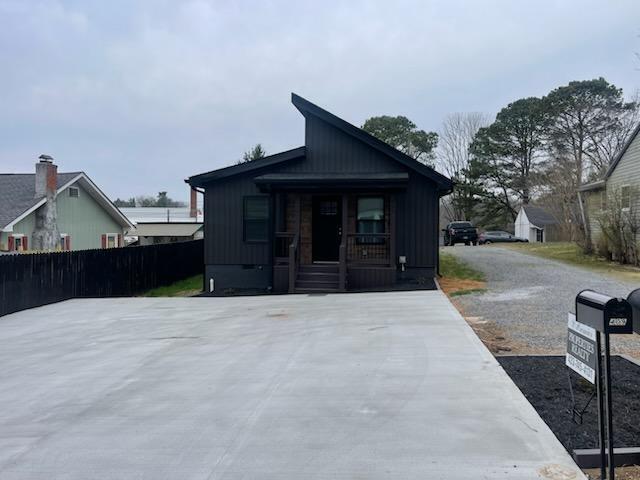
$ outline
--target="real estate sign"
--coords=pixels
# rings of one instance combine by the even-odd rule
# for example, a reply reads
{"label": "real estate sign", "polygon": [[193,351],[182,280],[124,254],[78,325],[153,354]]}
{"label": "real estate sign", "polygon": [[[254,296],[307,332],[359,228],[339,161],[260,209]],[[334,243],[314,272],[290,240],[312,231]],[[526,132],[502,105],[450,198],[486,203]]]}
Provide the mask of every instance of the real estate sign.
{"label": "real estate sign", "polygon": [[569,313],[568,318],[568,333],[567,342],[566,365],[591,383],[595,384],[597,355],[596,345],[596,330],[590,326],[577,322],[574,314]]}

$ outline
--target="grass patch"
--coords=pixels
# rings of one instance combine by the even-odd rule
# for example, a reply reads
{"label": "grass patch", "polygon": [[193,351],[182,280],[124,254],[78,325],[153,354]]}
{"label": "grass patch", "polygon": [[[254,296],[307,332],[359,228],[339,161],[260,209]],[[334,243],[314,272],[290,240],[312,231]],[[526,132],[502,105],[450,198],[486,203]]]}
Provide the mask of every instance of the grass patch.
{"label": "grass patch", "polygon": [[461,290],[456,290],[449,293],[450,296],[453,297],[459,296],[476,293],[484,293],[488,290],[485,288],[469,288],[471,289]]}
{"label": "grass patch", "polygon": [[195,295],[202,292],[203,279],[203,275],[201,274],[179,281],[167,286],[157,287],[146,292],[141,296],[150,297],[186,297]]}
{"label": "grass patch", "polygon": [[636,282],[640,281],[640,269],[629,265],[621,265],[617,263],[608,261],[604,258],[593,255],[584,254],[581,248],[574,243],[568,242],[552,242],[550,243],[529,243],[501,244],[498,248],[506,248],[550,259],[604,273],[622,280]]}
{"label": "grass patch", "polygon": [[450,296],[457,296],[483,292],[486,290],[485,285],[485,278],[483,273],[473,268],[452,254],[440,251],[440,272],[442,276],[439,280],[440,285],[443,291]]}

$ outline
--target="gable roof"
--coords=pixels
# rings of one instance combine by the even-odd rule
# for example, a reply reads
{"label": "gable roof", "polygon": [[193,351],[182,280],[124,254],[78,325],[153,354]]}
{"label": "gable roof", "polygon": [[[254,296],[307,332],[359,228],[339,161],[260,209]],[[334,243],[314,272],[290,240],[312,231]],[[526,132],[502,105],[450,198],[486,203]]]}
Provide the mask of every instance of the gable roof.
{"label": "gable roof", "polygon": [[[11,231],[14,225],[45,203],[46,197],[35,197],[35,174],[0,174],[0,230]],[[89,193],[92,198],[106,210],[122,227],[132,227],[131,223],[118,209],[83,172],[63,172],[57,174],[57,194],[77,182]]]}
{"label": "gable roof", "polygon": [[[446,192],[451,192],[454,183],[447,177],[439,173],[434,169],[419,162],[361,129],[347,122],[292,92],[291,97],[292,104],[304,115],[313,115],[341,130],[350,136],[359,140],[412,170],[436,183],[438,190]],[[249,162],[215,170],[187,178],[185,182],[194,187],[201,187],[210,182],[296,159],[305,158],[305,146],[294,149]]]}
{"label": "gable roof", "polygon": [[631,134],[623,147],[616,155],[603,177],[596,181],[581,185],[578,189],[578,191],[582,191],[597,190],[605,187],[606,180],[610,177],[624,155],[640,132],[640,122]]}
{"label": "gable roof", "polygon": [[620,151],[616,156],[605,174],[604,179],[605,180],[609,178],[626,152],[637,136],[640,132],[640,122],[634,130],[623,147]]}
{"label": "gable roof", "polygon": [[453,187],[453,182],[447,177],[439,173],[434,169],[419,162],[383,141],[370,134],[362,129],[351,124],[294,93],[293,92],[291,97],[293,105],[304,115],[311,114],[321,119],[344,132],[397,161],[406,167],[426,177],[435,182],[440,190],[451,190]]}
{"label": "gable roof", "polygon": [[529,221],[529,223],[539,227],[541,226],[558,224],[558,221],[548,212],[542,208],[536,206],[530,205],[523,205],[521,208],[523,209]]}
{"label": "gable roof", "polygon": [[267,156],[262,158],[239,164],[214,170],[204,173],[189,177],[184,181],[194,187],[201,187],[210,182],[270,166],[276,165],[293,160],[300,159],[305,157],[306,148],[302,146],[290,150]]}

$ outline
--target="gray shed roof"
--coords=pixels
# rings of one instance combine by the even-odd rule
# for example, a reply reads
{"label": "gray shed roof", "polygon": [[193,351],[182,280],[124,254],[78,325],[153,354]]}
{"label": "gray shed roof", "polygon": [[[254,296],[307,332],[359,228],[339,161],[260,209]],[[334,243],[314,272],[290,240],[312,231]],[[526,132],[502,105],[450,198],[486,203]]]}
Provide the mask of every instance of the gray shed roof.
{"label": "gray shed roof", "polygon": [[528,219],[530,223],[536,226],[541,227],[541,226],[558,224],[559,223],[555,217],[545,210],[539,207],[531,205],[523,205],[522,208],[525,212]]}
{"label": "gray shed roof", "polygon": [[[35,197],[35,174],[0,174],[0,229],[4,227],[25,212],[34,206],[43,197]],[[71,172],[67,173],[58,173],[57,184],[58,189],[80,174],[82,172]]]}

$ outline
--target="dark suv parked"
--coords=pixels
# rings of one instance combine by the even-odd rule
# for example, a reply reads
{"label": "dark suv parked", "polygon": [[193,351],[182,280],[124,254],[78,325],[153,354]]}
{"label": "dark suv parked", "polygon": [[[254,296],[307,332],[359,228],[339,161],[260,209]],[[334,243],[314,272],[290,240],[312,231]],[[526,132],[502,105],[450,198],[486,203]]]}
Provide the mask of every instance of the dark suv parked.
{"label": "dark suv parked", "polygon": [[477,229],[473,226],[471,222],[462,221],[450,222],[444,230],[444,244],[448,246],[454,245],[457,243],[464,243],[466,246],[471,244],[476,245],[478,240],[478,236]]}

